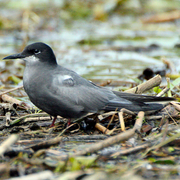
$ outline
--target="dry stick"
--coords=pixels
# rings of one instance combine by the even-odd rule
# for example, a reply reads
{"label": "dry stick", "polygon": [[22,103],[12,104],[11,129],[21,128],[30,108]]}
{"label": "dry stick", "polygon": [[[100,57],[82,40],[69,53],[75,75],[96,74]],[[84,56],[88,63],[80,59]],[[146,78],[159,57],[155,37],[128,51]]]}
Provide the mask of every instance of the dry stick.
{"label": "dry stick", "polygon": [[136,130],[138,130],[139,131],[142,125],[143,118],[144,116],[144,112],[142,111],[141,110],[138,114],[138,119],[137,119],[133,129],[130,129],[115,136],[111,137],[107,139],[93,144],[89,147],[88,147],[83,150],[77,152],[72,155],[73,156],[77,156],[84,155],[88,153],[91,153],[96,152],[102,149],[107,147],[118,143],[122,141],[126,140],[130,138],[135,135]]}
{"label": "dry stick", "polygon": [[125,125],[123,115],[123,111],[120,111],[118,114],[121,128],[122,131],[125,131]]}
{"label": "dry stick", "polygon": [[[108,124],[107,128],[107,130],[114,119],[116,113],[114,113],[111,118],[111,119]],[[117,109],[119,108],[116,108],[115,112],[117,112]]]}
{"label": "dry stick", "polygon": [[[150,121],[153,120],[161,119],[162,117],[162,115],[156,115],[158,116],[154,115],[156,116],[145,116],[146,120]],[[164,115],[165,118],[166,116],[166,118],[170,116],[166,115]]]}
{"label": "dry stick", "polygon": [[164,88],[161,92],[156,95],[157,97],[161,97],[162,96],[170,90],[170,88],[166,88],[168,87]]}
{"label": "dry stick", "polygon": [[117,113],[117,111],[109,111],[111,112],[107,112],[100,115],[97,117],[101,116],[103,116],[107,117]]}
{"label": "dry stick", "polygon": [[2,156],[10,147],[10,146],[16,142],[17,142],[17,141],[19,137],[18,135],[13,135],[15,134],[11,135],[8,139],[3,142],[2,143],[0,146],[0,156]]}
{"label": "dry stick", "polygon": [[129,129],[131,130],[128,130],[115,136],[109,138],[105,140],[91,145],[92,146],[84,149],[84,150],[76,152],[73,156],[77,156],[84,155],[88,153],[90,153],[97,152],[97,151],[107,147],[115,144],[121,141],[126,140],[130,138],[135,134],[135,130],[133,129]]}
{"label": "dry stick", "polygon": [[54,176],[54,175],[52,171],[48,170],[45,170],[40,172],[27,175],[22,175],[24,176],[18,177],[10,178],[10,180],[40,180],[51,179],[55,179],[53,178]]}
{"label": "dry stick", "polygon": [[6,94],[3,94],[1,97],[3,101],[11,103],[16,104],[20,106],[23,106],[27,109],[31,108],[24,102],[14,98]]}
{"label": "dry stick", "polygon": [[136,132],[136,130],[140,131],[140,129],[141,129],[144,116],[145,113],[142,111],[140,111],[137,116],[138,117],[133,128],[133,130],[134,128]]}
{"label": "dry stick", "polygon": [[[98,142],[96,141],[107,139],[108,136],[106,135],[101,134],[99,135],[80,135],[72,136],[64,137],[63,142],[66,141],[66,142],[69,141],[77,141],[75,142],[79,141],[81,142],[88,141],[86,142],[90,141],[94,141]],[[23,144],[23,141],[22,142]]]}
{"label": "dry stick", "polygon": [[51,120],[51,118],[49,117],[29,117],[31,118],[27,118],[23,121],[26,122],[33,122],[36,121],[34,122],[39,121],[44,121]]}
{"label": "dry stick", "polygon": [[124,131],[125,131],[125,125],[123,115],[125,113],[131,115],[137,115],[135,113],[131,111],[124,108],[122,108],[120,112],[118,114],[121,127],[121,130]]}
{"label": "dry stick", "polygon": [[62,139],[64,137],[55,137],[57,138],[50,139],[46,141],[44,141],[34,145],[31,145],[25,148],[25,149],[29,149],[30,148],[34,150],[34,151],[38,151],[36,150],[47,148],[53,145],[55,145],[59,143]]}
{"label": "dry stick", "polygon": [[112,111],[108,112],[98,115],[98,118],[100,121],[108,117],[109,116],[113,115],[117,113],[117,111]]}
{"label": "dry stick", "polygon": [[[76,124],[78,123],[74,123],[64,129],[57,137],[59,137],[63,135],[67,130]],[[53,127],[52,130],[54,129]]]}
{"label": "dry stick", "polygon": [[100,124],[101,123],[97,123],[95,124],[95,128],[97,128],[97,129],[105,134],[109,134],[110,132],[110,130],[109,130],[105,127]]}
{"label": "dry stick", "polygon": [[4,94],[1,96],[1,97],[3,101],[11,103],[14,103],[21,106],[23,102],[12,97],[8,95]]}
{"label": "dry stick", "polygon": [[8,112],[5,114],[6,118],[6,126],[10,126],[10,122],[12,121],[11,118],[11,114],[12,113]]}
{"label": "dry stick", "polygon": [[137,114],[127,109],[123,108],[121,110],[122,112],[127,114],[130,115],[134,116],[137,115]]}
{"label": "dry stick", "polygon": [[[167,85],[168,88],[170,88],[170,78],[166,77]],[[168,97],[172,97],[171,91],[168,91]]]}
{"label": "dry stick", "polygon": [[13,91],[23,88],[23,84],[22,86],[16,87],[6,91],[0,93],[0,96],[4,94],[6,94]]}
{"label": "dry stick", "polygon": [[2,103],[0,104],[0,108],[2,108],[8,110],[15,110],[15,108],[14,104],[10,103]]}
{"label": "dry stick", "polygon": [[171,102],[170,102],[175,108],[177,111],[180,111],[180,105],[177,103],[173,101]]}
{"label": "dry stick", "polygon": [[48,114],[44,113],[35,113],[33,114],[29,114],[24,116],[20,116],[22,117],[16,119],[11,122],[10,121],[10,125],[13,125],[28,117],[34,116],[38,116],[47,115],[48,117]]}
{"label": "dry stick", "polygon": [[110,157],[115,157],[125,155],[132,153],[134,153],[141,150],[145,149],[150,146],[151,146],[151,145],[150,141],[149,143],[144,143],[146,144],[139,145],[135,147],[130,148],[125,150],[122,150],[118,152],[113,153],[115,154],[110,155]]}
{"label": "dry stick", "polygon": [[145,82],[133,88],[126,90],[125,92],[129,93],[140,94],[150,89],[151,89],[156,86],[159,86],[162,80],[162,79],[160,75],[156,75],[156,76]]}

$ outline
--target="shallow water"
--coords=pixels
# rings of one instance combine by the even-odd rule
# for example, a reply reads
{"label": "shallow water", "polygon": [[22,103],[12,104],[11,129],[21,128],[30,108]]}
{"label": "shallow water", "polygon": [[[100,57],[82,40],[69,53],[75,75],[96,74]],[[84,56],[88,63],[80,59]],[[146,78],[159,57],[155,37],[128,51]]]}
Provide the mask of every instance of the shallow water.
{"label": "shallow water", "polygon": [[[175,45],[179,43],[179,32],[178,23],[144,24],[137,18],[125,16],[120,16],[114,15],[105,22],[95,21],[75,20],[68,25],[57,19],[51,19],[49,29],[34,29],[25,30],[20,32],[16,30],[10,31],[9,32],[3,31],[0,35],[0,41],[1,45],[0,58],[1,58],[7,55],[19,52],[23,49],[23,42],[25,37],[28,36],[29,40],[24,44],[29,44],[34,42],[41,41],[50,45],[53,49],[57,57],[59,64],[75,71],[79,74],[88,79],[95,80],[107,80],[111,79],[116,80],[124,80],[134,82],[134,78],[141,74],[144,68],[149,67],[164,68],[165,64],[161,61],[161,57],[165,56],[168,61],[172,61],[174,64],[174,72],[178,73],[180,68],[179,53],[178,48],[174,48]],[[19,63],[21,66],[21,61],[7,65],[4,61],[0,61],[0,66],[1,70],[9,67],[11,73],[15,74],[22,75],[22,71],[19,71]],[[6,11],[9,12],[8,8]]]}

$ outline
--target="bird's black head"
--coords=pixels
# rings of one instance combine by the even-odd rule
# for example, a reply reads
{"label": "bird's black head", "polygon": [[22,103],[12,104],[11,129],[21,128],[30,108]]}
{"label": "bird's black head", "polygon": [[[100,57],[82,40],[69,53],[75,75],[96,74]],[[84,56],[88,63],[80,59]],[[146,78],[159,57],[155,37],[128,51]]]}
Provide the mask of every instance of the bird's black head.
{"label": "bird's black head", "polygon": [[22,52],[18,54],[14,54],[3,58],[3,60],[8,59],[22,59],[28,62],[28,63],[41,62],[47,63],[50,64],[57,64],[55,56],[52,50],[49,46],[44,43],[40,42],[35,43],[31,44],[26,47],[25,48]]}

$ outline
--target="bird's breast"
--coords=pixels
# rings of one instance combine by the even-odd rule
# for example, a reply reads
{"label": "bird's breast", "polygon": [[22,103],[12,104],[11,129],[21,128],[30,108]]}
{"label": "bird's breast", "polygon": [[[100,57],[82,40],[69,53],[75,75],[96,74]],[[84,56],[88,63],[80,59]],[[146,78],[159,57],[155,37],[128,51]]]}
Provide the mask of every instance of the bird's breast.
{"label": "bird's breast", "polygon": [[24,72],[23,81],[24,88],[29,97],[32,101],[36,101],[35,100],[39,95],[43,88],[43,85],[45,81],[45,78],[42,72],[40,71],[36,71],[32,68],[29,69],[27,66]]}

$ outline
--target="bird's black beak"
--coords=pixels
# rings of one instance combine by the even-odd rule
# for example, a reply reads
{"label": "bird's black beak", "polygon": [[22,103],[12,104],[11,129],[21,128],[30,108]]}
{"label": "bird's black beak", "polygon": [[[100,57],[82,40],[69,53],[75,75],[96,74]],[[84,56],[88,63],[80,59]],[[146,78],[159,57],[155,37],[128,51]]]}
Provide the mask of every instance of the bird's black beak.
{"label": "bird's black beak", "polygon": [[17,54],[15,54],[8,56],[4,58],[3,59],[3,60],[12,59],[19,59],[26,58],[24,57],[26,56],[21,53]]}

